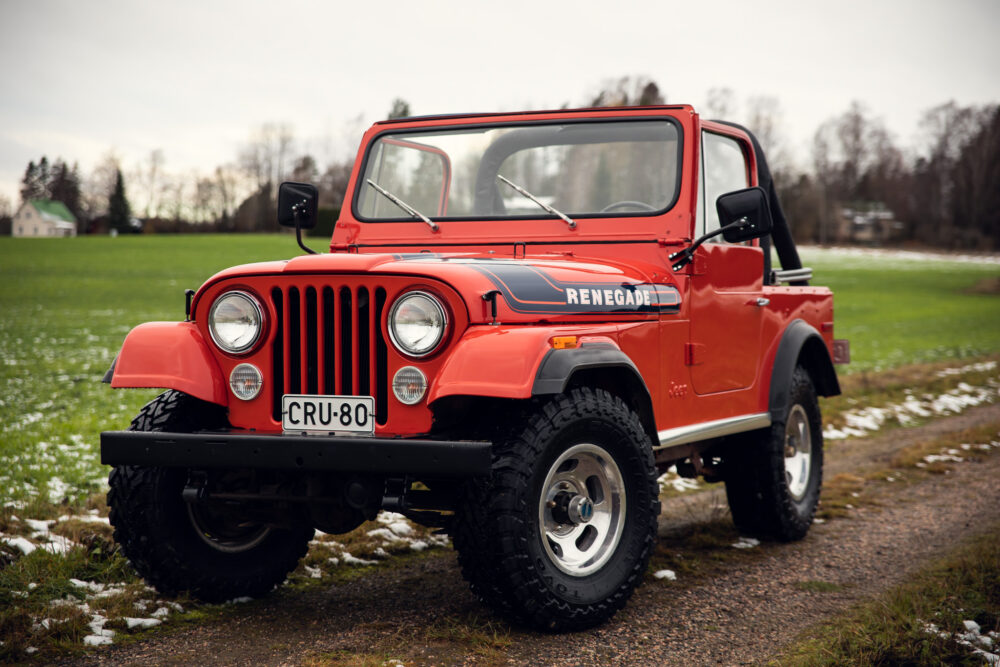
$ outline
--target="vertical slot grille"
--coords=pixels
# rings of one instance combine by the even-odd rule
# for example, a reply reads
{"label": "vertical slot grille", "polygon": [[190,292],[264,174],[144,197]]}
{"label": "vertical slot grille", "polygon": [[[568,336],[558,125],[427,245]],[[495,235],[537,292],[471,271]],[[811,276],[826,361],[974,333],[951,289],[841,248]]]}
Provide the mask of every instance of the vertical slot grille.
{"label": "vertical slot grille", "polygon": [[385,288],[354,285],[327,285],[323,286],[275,288],[271,290],[272,305],[279,316],[271,354],[273,367],[272,413],[275,421],[281,421],[281,399],[284,394],[312,394],[374,396],[376,407],[376,423],[383,426],[388,420],[388,349],[380,325],[387,298]]}

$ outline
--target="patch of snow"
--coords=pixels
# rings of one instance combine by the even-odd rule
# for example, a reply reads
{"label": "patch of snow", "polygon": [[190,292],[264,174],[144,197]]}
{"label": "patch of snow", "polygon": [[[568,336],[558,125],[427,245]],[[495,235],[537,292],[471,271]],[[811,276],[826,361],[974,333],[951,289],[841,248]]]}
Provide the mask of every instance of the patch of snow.
{"label": "patch of snow", "polygon": [[[824,438],[830,440],[846,439],[852,437],[863,437],[870,433],[880,430],[887,421],[893,419],[902,426],[912,424],[916,418],[924,418],[936,415],[958,414],[969,408],[997,400],[1000,396],[1000,384],[995,379],[991,379],[986,386],[975,387],[963,382],[953,389],[938,396],[926,395],[920,399],[910,394],[900,403],[890,404],[884,407],[871,406],[849,410],[843,413],[844,424],[840,429],[829,425],[823,431]],[[962,369],[945,369],[955,371],[954,375],[969,371],[964,369],[978,370],[983,364],[973,364]],[[996,362],[987,362],[993,365],[985,370],[993,370],[996,366]]]}
{"label": "patch of snow", "polygon": [[100,583],[81,580],[74,578],[70,578],[68,583],[78,588],[82,588],[92,593],[99,593],[105,590],[105,585]]}
{"label": "patch of snow", "polygon": [[302,565],[305,571],[311,578],[322,579],[323,575],[322,570],[318,567],[306,565]]}
{"label": "patch of snow", "polygon": [[101,635],[86,635],[83,640],[84,645],[91,646],[95,646],[109,645],[113,643],[113,638]]}
{"label": "patch of snow", "polygon": [[996,361],[985,361],[966,365],[961,367],[944,369],[936,373],[937,377],[942,378],[952,376],[960,375],[973,372],[987,372],[995,370],[998,365]]}
{"label": "patch of snow", "polygon": [[0,534],[0,540],[9,545],[20,550],[22,554],[27,555],[33,552],[37,548],[35,544],[23,537],[17,536],[8,536]]}
{"label": "patch of snow", "polygon": [[368,536],[381,539],[384,542],[391,543],[407,541],[407,539],[398,535],[388,528],[379,528],[367,532]]}
{"label": "patch of snow", "polygon": [[676,573],[673,571],[668,569],[665,569],[657,571],[652,575],[657,579],[665,579],[669,581],[675,581],[677,578]]}
{"label": "patch of snow", "polygon": [[250,602],[254,599],[249,596],[240,596],[242,597],[237,597],[227,601],[223,604],[240,604]]}
{"label": "patch of snow", "polygon": [[348,551],[344,551],[340,554],[344,564],[358,566],[372,565],[377,563],[377,561],[364,559],[353,556]]}
{"label": "patch of snow", "polygon": [[948,462],[964,462],[963,458],[948,454],[931,454],[923,457],[922,459],[925,463]]}
{"label": "patch of snow", "polygon": [[60,554],[64,555],[73,548],[80,545],[67,538],[57,535],[50,535],[48,537],[49,542],[38,545],[40,549],[55,554]]}
{"label": "patch of snow", "polygon": [[62,515],[55,521],[62,522],[73,520],[88,523],[102,523],[106,525],[110,525],[109,518],[105,516],[100,516],[96,514],[76,515]]}
{"label": "patch of snow", "polygon": [[670,466],[664,474],[660,476],[657,480],[661,493],[668,488],[672,488],[676,491],[682,493],[700,489],[702,485],[699,480],[695,479],[680,477],[676,471],[676,466]]}
{"label": "patch of snow", "polygon": [[51,520],[45,520],[25,519],[24,521],[36,534],[32,536],[36,538],[49,533],[50,528],[55,522]]}
{"label": "patch of snow", "polygon": [[1000,665],[1000,655],[991,652],[998,634],[993,630],[986,635],[982,634],[980,625],[971,619],[963,621],[964,632],[957,632],[953,634],[943,631],[934,623],[923,623],[924,632],[935,635],[943,639],[950,639],[958,644],[972,649],[971,653],[984,659],[987,665]]}
{"label": "patch of snow", "polygon": [[161,624],[163,620],[155,618],[144,618],[124,617],[127,627],[130,630],[137,628],[144,629],[152,628]]}
{"label": "patch of snow", "polygon": [[760,541],[754,538],[744,537],[741,536],[738,541],[730,545],[734,548],[741,549],[748,549],[757,547],[760,545]]}
{"label": "patch of snow", "polygon": [[153,618],[164,619],[169,616],[170,610],[166,607],[160,607],[150,615]]}

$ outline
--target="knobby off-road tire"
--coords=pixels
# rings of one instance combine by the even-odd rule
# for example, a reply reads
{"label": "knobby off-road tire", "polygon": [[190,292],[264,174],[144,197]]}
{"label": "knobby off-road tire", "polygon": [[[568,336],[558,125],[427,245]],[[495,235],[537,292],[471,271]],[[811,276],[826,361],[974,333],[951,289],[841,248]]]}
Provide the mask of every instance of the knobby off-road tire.
{"label": "knobby off-road tire", "polygon": [[[180,496],[188,475],[187,469],[132,466],[117,466],[110,472],[108,502],[115,540],[138,573],[162,594],[175,595],[185,591],[207,602],[219,602],[238,597],[264,595],[283,581],[305,553],[314,532],[311,528],[279,529],[253,523],[239,524],[215,515],[209,510],[190,507]],[[221,426],[226,421],[222,409],[171,389],[143,407],[128,430],[188,432]]]}
{"label": "knobby off-road tire", "polygon": [[798,365],[793,374],[790,390],[788,410],[781,422],[776,421],[769,429],[747,435],[743,440],[735,444],[726,459],[726,490],[729,506],[736,526],[743,532],[783,541],[801,540],[810,529],[818,503],[822,479],[823,445],[821,418],[816,392],[808,372]]}
{"label": "knobby off-road tire", "polygon": [[623,607],[642,578],[655,541],[659,509],[658,488],[649,439],[637,415],[619,399],[602,390],[583,388],[555,396],[528,412],[494,445],[492,477],[470,483],[456,517],[453,538],[465,578],[481,600],[514,622],[549,632],[579,630],[602,623]]}

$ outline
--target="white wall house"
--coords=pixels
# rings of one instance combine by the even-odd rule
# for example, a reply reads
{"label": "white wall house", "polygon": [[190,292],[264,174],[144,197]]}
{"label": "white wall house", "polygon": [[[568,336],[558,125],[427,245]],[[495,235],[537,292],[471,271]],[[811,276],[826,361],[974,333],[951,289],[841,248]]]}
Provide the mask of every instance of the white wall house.
{"label": "white wall house", "polygon": [[17,237],[72,237],[77,235],[77,222],[74,216],[62,202],[47,200],[30,200],[21,206],[15,215],[12,222],[12,236]]}

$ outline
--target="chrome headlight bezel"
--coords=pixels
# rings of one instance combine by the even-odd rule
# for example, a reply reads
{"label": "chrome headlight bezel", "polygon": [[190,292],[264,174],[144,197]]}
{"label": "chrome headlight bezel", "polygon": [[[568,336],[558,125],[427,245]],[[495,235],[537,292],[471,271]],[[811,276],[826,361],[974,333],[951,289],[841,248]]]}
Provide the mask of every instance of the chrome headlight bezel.
{"label": "chrome headlight bezel", "polygon": [[[449,323],[447,311],[440,299],[430,292],[418,289],[403,293],[394,301],[387,318],[387,327],[390,339],[397,350],[404,355],[413,358],[421,358],[429,356],[439,349],[445,339]],[[440,320],[440,325],[432,343],[415,346],[408,345],[403,341],[399,331],[397,331],[397,316],[402,306],[415,298],[431,305],[431,312],[436,313]]]}
{"label": "chrome headlight bezel", "polygon": [[[231,290],[219,295],[214,301],[208,314],[207,328],[214,344],[222,351],[234,355],[241,355],[246,354],[253,350],[262,337],[264,329],[264,310],[258,299],[251,293],[241,290]],[[232,346],[226,343],[216,329],[216,314],[219,307],[228,300],[233,298],[241,300],[250,306],[250,313],[256,330],[249,341],[236,346]]]}

